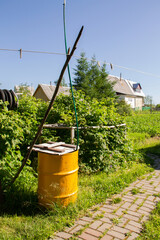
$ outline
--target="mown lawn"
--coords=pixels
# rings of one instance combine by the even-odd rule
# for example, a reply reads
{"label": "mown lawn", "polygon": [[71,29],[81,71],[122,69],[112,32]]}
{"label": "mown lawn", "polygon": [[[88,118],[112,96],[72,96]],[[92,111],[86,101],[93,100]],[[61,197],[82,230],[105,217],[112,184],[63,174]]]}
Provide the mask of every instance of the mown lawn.
{"label": "mown lawn", "polygon": [[0,239],[8,240],[13,239],[19,240],[20,239],[35,239],[40,240],[46,239],[56,231],[59,231],[63,229],[67,226],[71,226],[74,222],[77,217],[87,214],[87,209],[91,208],[92,206],[102,202],[107,198],[112,196],[113,194],[118,193],[132,182],[136,180],[146,173],[153,170],[145,164],[134,163],[127,169],[120,169],[116,172],[108,175],[106,173],[102,172],[96,174],[88,175],[79,175],[79,191],[78,198],[75,204],[72,204],[66,208],[62,208],[58,206],[54,206],[53,210],[48,211],[39,207],[37,203],[36,188],[36,182],[35,186],[31,186],[30,192],[21,192],[19,193],[12,189],[12,193],[9,193],[6,205],[1,208],[0,225]]}

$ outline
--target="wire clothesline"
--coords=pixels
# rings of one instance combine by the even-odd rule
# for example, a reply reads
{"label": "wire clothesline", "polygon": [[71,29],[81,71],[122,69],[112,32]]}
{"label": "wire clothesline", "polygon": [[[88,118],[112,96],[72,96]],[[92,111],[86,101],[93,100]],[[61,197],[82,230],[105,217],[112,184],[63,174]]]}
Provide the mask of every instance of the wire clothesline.
{"label": "wire clothesline", "polygon": [[[66,54],[65,53],[55,52],[43,51],[31,50],[15,49],[10,49],[0,48],[0,51],[17,52],[19,52],[20,56],[21,59],[22,57],[22,53],[29,53],[42,54],[57,55],[66,56]],[[152,76],[153,77],[160,78],[160,76],[158,75],[157,75],[147,72],[142,71],[137,69],[126,67],[119,65],[111,63],[106,62],[104,61],[105,62],[95,60],[99,65],[105,63],[105,64],[110,66],[112,70],[114,66],[115,67],[120,68],[127,70],[132,71],[146,75]],[[77,58],[81,58],[81,56],[78,56],[74,55],[73,57]],[[87,58],[85,59],[94,61],[93,59],[89,59]]]}

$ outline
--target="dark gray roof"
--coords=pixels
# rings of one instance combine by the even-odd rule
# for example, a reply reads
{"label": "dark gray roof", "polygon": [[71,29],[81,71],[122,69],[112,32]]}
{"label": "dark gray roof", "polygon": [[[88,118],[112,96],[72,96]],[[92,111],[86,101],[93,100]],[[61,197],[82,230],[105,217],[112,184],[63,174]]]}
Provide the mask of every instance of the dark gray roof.
{"label": "dark gray roof", "polygon": [[131,89],[125,80],[123,79],[120,80],[120,78],[113,76],[109,75],[108,77],[109,81],[114,82],[115,82],[115,85],[113,87],[115,92],[118,93],[128,95],[134,95]]}

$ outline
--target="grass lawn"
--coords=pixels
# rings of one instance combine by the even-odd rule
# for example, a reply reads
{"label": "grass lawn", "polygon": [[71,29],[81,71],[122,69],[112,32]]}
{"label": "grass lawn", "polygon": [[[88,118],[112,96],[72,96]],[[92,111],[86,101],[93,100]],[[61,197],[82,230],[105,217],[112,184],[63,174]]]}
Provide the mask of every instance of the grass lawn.
{"label": "grass lawn", "polygon": [[152,213],[149,219],[150,220],[144,223],[144,228],[141,234],[137,239],[138,240],[159,240],[160,238],[160,201],[157,205],[157,207]]}
{"label": "grass lawn", "polygon": [[17,239],[15,240],[24,239],[34,239],[41,240],[49,238],[55,231],[59,231],[63,229],[67,226],[70,226],[74,223],[75,219],[86,214],[88,209],[97,204],[103,202],[107,198],[111,197],[113,194],[118,193],[132,182],[136,180],[146,173],[153,170],[145,164],[141,163],[134,163],[127,169],[121,169],[114,173],[107,175],[106,173],[102,172],[96,174],[88,175],[79,175],[79,191],[78,198],[75,204],[72,204],[66,208],[62,208],[55,205],[53,210],[48,211],[39,207],[38,208],[36,191],[37,182],[34,187],[32,185],[29,191],[23,191],[17,192],[17,190],[13,190],[8,194],[7,199],[6,205],[0,209],[0,240],[6,239],[4,240]]}

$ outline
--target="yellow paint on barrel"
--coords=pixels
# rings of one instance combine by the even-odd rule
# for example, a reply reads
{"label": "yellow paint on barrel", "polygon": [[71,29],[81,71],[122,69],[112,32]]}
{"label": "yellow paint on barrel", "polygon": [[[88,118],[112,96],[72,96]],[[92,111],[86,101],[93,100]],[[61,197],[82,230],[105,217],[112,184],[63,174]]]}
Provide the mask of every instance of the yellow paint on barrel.
{"label": "yellow paint on barrel", "polygon": [[39,204],[40,204],[46,207],[51,207],[54,203],[55,202],[59,203],[64,206],[67,206],[70,202],[74,202],[75,201],[77,197],[78,185],[78,150],[73,152],[60,155],[56,155],[40,152],[38,152],[38,194]]}

